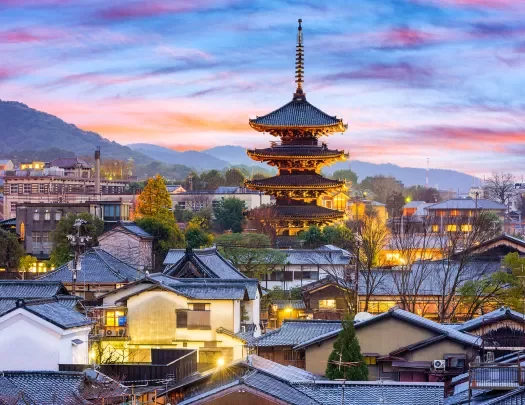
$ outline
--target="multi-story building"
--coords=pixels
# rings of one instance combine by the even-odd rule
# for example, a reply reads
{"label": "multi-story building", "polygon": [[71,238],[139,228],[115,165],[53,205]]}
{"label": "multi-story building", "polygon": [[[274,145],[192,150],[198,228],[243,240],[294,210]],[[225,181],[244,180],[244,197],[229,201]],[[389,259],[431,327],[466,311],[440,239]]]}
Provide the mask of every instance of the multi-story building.
{"label": "multi-story building", "polygon": [[8,159],[0,159],[0,171],[12,170],[14,169],[14,165],[12,161]]}

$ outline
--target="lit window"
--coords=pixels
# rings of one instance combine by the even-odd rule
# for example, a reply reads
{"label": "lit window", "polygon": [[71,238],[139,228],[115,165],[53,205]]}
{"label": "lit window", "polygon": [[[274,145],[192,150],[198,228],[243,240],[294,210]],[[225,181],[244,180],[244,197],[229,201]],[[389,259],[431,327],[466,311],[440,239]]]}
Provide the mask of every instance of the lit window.
{"label": "lit window", "polygon": [[472,230],[472,225],[468,224],[463,224],[465,225],[461,225],[461,231],[464,232],[471,232]]}
{"label": "lit window", "polygon": [[114,311],[107,311],[106,314],[106,321],[105,326],[124,326],[126,321],[126,319],[124,315],[124,311],[120,310],[116,310]]}
{"label": "lit window", "polygon": [[432,225],[432,232],[436,233],[439,232],[439,225]]}
{"label": "lit window", "polygon": [[23,193],[26,194],[31,194],[31,186],[32,188],[31,184],[24,184],[23,187]]}
{"label": "lit window", "polygon": [[39,221],[39,212],[36,210],[33,215],[33,220],[35,221]]}
{"label": "lit window", "polygon": [[450,224],[446,226],[448,227],[446,228],[448,232],[456,232],[457,230],[457,225],[454,224]]}
{"label": "lit window", "polygon": [[376,365],[377,363],[376,357],[372,356],[365,356],[364,359],[365,364],[370,365]]}
{"label": "lit window", "polygon": [[47,185],[45,184],[40,184],[39,187],[39,193],[42,194],[43,194],[47,193]]}
{"label": "lit window", "polygon": [[49,231],[46,231],[42,232],[42,242],[45,243],[49,242],[49,236],[50,232]]}
{"label": "lit window", "polygon": [[24,240],[25,238],[25,225],[23,221],[20,226],[20,236],[21,240]]}
{"label": "lit window", "polygon": [[60,221],[61,220],[62,212],[60,211],[56,211],[55,214],[55,219],[56,221]]}
{"label": "lit window", "polygon": [[46,221],[50,221],[51,215],[49,211],[47,209],[44,214],[44,220]]}
{"label": "lit window", "polygon": [[10,187],[10,193],[13,194],[18,194],[18,184],[12,184]]}
{"label": "lit window", "polygon": [[332,309],[336,308],[336,300],[334,299],[327,299],[323,300],[319,300],[319,308],[322,309]]}

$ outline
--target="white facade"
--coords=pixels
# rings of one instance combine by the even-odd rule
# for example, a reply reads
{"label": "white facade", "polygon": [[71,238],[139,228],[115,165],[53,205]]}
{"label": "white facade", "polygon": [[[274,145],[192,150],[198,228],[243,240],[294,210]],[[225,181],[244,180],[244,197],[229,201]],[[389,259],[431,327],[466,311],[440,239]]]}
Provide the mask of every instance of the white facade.
{"label": "white facade", "polygon": [[63,329],[27,311],[22,306],[0,317],[0,370],[24,370],[28,371],[45,370],[58,371],[59,364],[88,364],[89,360],[88,351],[88,335],[92,326],[85,326],[68,329]]}
{"label": "white facade", "polygon": [[189,210],[198,211],[204,208],[211,208],[216,206],[222,199],[231,198],[235,198],[243,201],[249,211],[262,205],[267,205],[271,203],[271,197],[268,195],[247,190],[249,191],[226,193],[204,192],[187,192],[172,194],[170,195],[173,205],[173,209],[178,204],[181,208]]}

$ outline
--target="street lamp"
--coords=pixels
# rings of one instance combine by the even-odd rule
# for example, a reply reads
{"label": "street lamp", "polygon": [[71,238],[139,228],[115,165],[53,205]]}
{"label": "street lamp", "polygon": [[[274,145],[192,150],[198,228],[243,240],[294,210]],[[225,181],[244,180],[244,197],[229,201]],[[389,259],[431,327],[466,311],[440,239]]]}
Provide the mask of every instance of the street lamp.
{"label": "street lamp", "polygon": [[77,271],[81,271],[81,263],[79,259],[80,255],[92,238],[90,236],[81,234],[81,230],[83,226],[87,224],[87,221],[77,218],[74,223],[72,227],[76,229],[73,234],[68,234],[67,237],[68,240],[75,251],[73,263],[72,268],[69,269],[72,271],[72,294],[75,295],[76,291]]}

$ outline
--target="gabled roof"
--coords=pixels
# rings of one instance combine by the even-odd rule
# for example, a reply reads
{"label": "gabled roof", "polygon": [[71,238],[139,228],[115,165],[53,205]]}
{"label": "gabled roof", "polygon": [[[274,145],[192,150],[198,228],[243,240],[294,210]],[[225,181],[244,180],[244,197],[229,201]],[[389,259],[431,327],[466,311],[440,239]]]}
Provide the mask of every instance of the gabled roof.
{"label": "gabled roof", "polygon": [[[135,223],[133,222],[122,221],[118,223],[118,225],[112,228],[107,232],[105,234],[115,231],[118,231],[118,228],[121,228],[124,232],[128,232],[140,238],[154,239],[153,238],[153,236],[141,228]],[[99,239],[103,238],[104,234],[103,235],[101,235]]]}
{"label": "gabled roof", "polygon": [[[118,259],[100,248],[93,248],[80,256],[80,269],[77,273],[77,283],[102,284],[114,284],[131,282],[144,277],[143,272]],[[72,270],[73,263],[72,261],[38,278],[39,280],[50,281],[58,281],[69,284],[72,284]]]}
{"label": "gabled roof", "polygon": [[163,273],[171,276],[183,278],[191,277],[202,278],[242,279],[247,278],[219,253],[216,246],[204,249],[170,249],[163,263],[166,267]]}
{"label": "gabled roof", "polygon": [[68,157],[64,158],[58,158],[48,162],[46,166],[51,167],[57,167],[65,169],[72,169],[77,167],[77,165],[82,168],[92,168],[92,166],[88,164],[85,160],[75,157]]}
{"label": "gabled roof", "polygon": [[481,338],[476,336],[471,335],[459,331],[450,326],[441,324],[404,310],[397,307],[393,307],[386,312],[363,321],[355,322],[355,330],[389,318],[394,318],[428,330],[440,335],[444,335],[449,338],[463,344],[474,346],[481,346]]}
{"label": "gabled roof", "polygon": [[330,245],[326,245],[316,249],[291,249],[281,251],[287,255],[285,263],[295,265],[317,265],[321,266],[340,265],[345,265],[349,264],[353,255],[346,250]]}
{"label": "gabled roof", "polygon": [[341,329],[341,321],[311,320],[285,320],[280,328],[267,333],[254,340],[254,346],[262,347],[279,346],[295,346],[314,338],[325,334],[329,332]]}
{"label": "gabled roof", "polygon": [[272,300],[270,304],[274,305],[280,310],[288,308],[291,308],[295,310],[302,310],[306,309],[306,306],[303,300],[288,300],[282,299],[284,300]]}
{"label": "gabled roof", "polygon": [[491,324],[500,321],[500,320],[511,319],[521,323],[525,323],[525,314],[515,311],[507,307],[502,307],[498,309],[473,319],[465,322],[463,324],[455,325],[454,328],[459,331],[470,331],[479,328],[484,324]]}
{"label": "gabled roof", "polygon": [[59,295],[71,295],[60,281],[21,280],[0,280],[0,299],[11,298],[15,299],[24,298],[47,298]]}
{"label": "gabled roof", "polygon": [[443,201],[426,207],[427,210],[472,210],[476,209],[476,203],[478,210],[499,210],[506,211],[508,206],[486,199],[478,199],[477,201],[471,198],[456,198]]}

